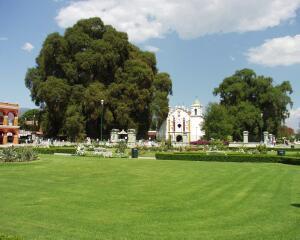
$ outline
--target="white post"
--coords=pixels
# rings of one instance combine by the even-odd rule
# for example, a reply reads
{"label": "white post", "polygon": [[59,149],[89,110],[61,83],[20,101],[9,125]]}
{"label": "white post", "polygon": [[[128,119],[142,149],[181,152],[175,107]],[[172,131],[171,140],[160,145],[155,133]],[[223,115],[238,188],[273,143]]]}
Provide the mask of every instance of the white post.
{"label": "white post", "polygon": [[243,131],[243,142],[244,144],[248,144],[248,138],[249,132],[247,131]]}

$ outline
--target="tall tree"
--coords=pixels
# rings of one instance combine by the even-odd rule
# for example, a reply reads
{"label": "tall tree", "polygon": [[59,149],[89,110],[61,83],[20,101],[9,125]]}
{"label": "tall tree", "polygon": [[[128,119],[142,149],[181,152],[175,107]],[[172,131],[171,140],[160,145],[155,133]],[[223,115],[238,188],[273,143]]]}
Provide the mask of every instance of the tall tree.
{"label": "tall tree", "polygon": [[[151,124],[154,116],[165,117],[168,111],[168,97],[172,92],[172,83],[168,74],[159,72],[156,66],[156,56],[150,52],[144,52],[129,42],[126,33],[116,31],[112,26],[104,24],[100,18],[92,18],[78,21],[74,26],[66,29],[65,34],[53,33],[48,35],[39,54],[36,67],[28,69],[25,79],[26,87],[30,90],[33,101],[44,109],[43,121],[42,125],[47,135],[53,137],[59,134],[67,134],[72,140],[80,138],[85,135],[92,137],[100,137],[100,120],[103,115],[104,131],[107,134],[111,128],[136,128],[140,137],[144,137]],[[104,100],[104,105],[102,110],[101,100]]]}
{"label": "tall tree", "polygon": [[227,140],[228,136],[232,135],[234,127],[234,120],[232,115],[230,115],[225,106],[215,103],[210,103],[207,107],[205,112],[204,115],[204,120],[203,129],[205,132],[205,136],[209,141],[212,137],[214,139],[218,139]]}
{"label": "tall tree", "polygon": [[[242,140],[242,131],[246,130],[250,132],[250,136],[255,140],[260,140],[262,131],[268,131],[276,135],[278,134],[281,125],[289,115],[288,107],[293,105],[290,96],[292,92],[292,88],[289,82],[285,81],[278,85],[275,85],[273,80],[271,77],[259,76],[251,69],[241,69],[243,70],[236,71],[235,74],[224,79],[218,87],[214,89],[213,94],[220,96],[220,105],[224,106],[230,115],[233,116],[233,122],[234,126],[232,130],[231,135],[237,140]],[[212,128],[211,131],[215,131]]]}

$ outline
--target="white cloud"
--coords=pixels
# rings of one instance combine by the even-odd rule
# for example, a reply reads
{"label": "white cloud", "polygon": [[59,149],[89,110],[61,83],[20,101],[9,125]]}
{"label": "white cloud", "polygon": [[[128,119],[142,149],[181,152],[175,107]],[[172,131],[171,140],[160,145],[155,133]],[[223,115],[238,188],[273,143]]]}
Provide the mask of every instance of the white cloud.
{"label": "white cloud", "polygon": [[229,57],[231,61],[235,61],[235,57],[233,56],[229,56]]}
{"label": "white cloud", "polygon": [[263,65],[272,67],[273,66],[277,66],[281,65],[286,66],[300,63],[300,35],[293,36],[288,36],[266,40],[265,43],[260,46],[249,49],[246,54],[249,62]]}
{"label": "white cloud", "polygon": [[7,41],[9,39],[6,37],[0,37],[0,41]]}
{"label": "white cloud", "polygon": [[22,46],[22,50],[29,52],[31,52],[34,48],[34,47],[31,43],[27,42]]}
{"label": "white cloud", "polygon": [[159,48],[154,46],[148,45],[147,44],[144,48],[145,50],[156,53],[157,52],[160,50]]}
{"label": "white cloud", "polygon": [[285,121],[286,125],[294,129],[294,130],[298,130],[300,127],[300,108],[296,108],[298,109],[292,109],[290,112],[290,117]]}
{"label": "white cloud", "polygon": [[188,39],[215,33],[244,32],[261,30],[278,25],[284,21],[291,21],[296,15],[296,11],[300,5],[300,0],[184,0],[100,0],[81,0],[71,2],[60,10],[56,18],[58,25],[63,28],[73,25],[78,19],[100,16],[106,24],[111,24],[119,30],[127,32],[131,41],[142,42],[151,38],[160,38],[173,31],[177,32],[181,38]]}

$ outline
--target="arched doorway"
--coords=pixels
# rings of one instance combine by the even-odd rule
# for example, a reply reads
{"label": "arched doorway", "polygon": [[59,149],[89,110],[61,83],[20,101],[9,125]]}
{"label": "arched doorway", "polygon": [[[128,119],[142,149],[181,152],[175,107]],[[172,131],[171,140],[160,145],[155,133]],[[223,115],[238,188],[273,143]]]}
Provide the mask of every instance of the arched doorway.
{"label": "arched doorway", "polygon": [[182,135],[177,135],[176,138],[176,142],[182,142],[183,140]]}

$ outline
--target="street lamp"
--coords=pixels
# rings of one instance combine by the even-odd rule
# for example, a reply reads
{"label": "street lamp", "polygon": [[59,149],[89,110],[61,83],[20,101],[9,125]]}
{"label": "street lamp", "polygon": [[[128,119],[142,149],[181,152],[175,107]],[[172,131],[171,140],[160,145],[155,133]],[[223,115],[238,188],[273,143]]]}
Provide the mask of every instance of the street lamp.
{"label": "street lamp", "polygon": [[261,113],[260,116],[261,116],[262,124],[260,127],[260,133],[261,143],[264,141],[263,136],[262,127],[263,129],[263,113]]}
{"label": "street lamp", "polygon": [[103,109],[104,101],[102,98],[101,103],[102,110],[101,113],[101,143],[102,141],[102,133],[103,119]]}

